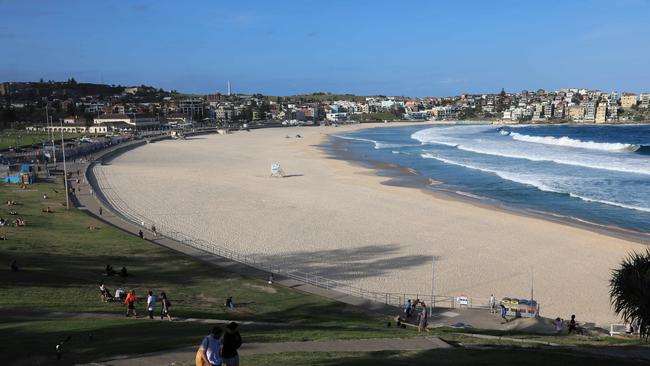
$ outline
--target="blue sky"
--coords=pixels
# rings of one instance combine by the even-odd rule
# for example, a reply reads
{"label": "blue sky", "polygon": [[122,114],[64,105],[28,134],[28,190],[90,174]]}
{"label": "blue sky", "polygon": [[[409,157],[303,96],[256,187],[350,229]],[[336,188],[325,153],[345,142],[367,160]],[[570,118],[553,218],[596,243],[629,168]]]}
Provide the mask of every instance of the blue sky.
{"label": "blue sky", "polygon": [[80,81],[128,85],[144,84],[187,92],[207,93],[225,90],[229,78],[236,92],[286,95],[318,91],[417,96],[440,96],[471,92],[518,91],[524,89],[556,89],[569,86],[650,92],[650,0],[496,1],[383,1],[379,0],[301,1],[207,1],[0,0],[0,81],[76,78]]}

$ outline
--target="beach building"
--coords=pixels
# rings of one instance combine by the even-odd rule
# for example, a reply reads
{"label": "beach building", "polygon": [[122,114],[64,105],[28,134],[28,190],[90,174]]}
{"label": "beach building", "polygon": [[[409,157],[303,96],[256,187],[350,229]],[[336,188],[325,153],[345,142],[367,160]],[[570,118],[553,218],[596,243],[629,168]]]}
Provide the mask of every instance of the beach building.
{"label": "beach building", "polygon": [[636,94],[632,93],[623,93],[622,97],[621,98],[621,106],[624,108],[630,108],[637,105],[638,96]]}
{"label": "beach building", "polygon": [[132,113],[128,114],[105,114],[93,119],[94,125],[106,124],[110,126],[112,124],[116,126],[122,124],[127,128],[142,129],[157,127],[161,124],[158,117],[146,114],[141,114]]}

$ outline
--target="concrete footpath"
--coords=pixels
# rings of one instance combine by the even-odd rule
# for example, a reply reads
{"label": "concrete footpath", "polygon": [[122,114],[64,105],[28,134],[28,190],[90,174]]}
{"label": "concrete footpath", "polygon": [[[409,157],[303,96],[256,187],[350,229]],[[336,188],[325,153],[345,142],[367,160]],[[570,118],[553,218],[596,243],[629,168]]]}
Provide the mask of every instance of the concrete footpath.
{"label": "concrete footpath", "polygon": [[[279,353],[308,352],[368,352],[390,350],[422,350],[452,348],[451,346],[437,338],[417,337],[419,338],[371,339],[295,342],[265,343],[244,343],[238,353],[244,358],[249,355]],[[193,347],[160,353],[156,353],[126,358],[96,362],[88,365],[105,366],[154,366],[192,363],[196,353],[197,347]]]}

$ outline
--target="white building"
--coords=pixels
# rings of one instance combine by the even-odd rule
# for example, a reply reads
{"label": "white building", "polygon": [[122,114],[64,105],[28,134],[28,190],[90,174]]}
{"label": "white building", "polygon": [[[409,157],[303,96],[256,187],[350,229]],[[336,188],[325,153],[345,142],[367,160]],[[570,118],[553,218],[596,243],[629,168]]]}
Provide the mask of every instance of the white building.
{"label": "white building", "polygon": [[93,119],[95,125],[102,124],[118,124],[123,123],[138,129],[156,127],[160,125],[159,119],[155,116],[148,115],[142,114],[105,114]]}

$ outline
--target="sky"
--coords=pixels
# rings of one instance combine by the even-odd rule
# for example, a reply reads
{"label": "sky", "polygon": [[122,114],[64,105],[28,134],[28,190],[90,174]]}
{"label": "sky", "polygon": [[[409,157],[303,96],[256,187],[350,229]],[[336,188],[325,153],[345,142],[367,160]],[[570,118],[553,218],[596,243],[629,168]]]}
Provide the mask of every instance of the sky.
{"label": "sky", "polygon": [[228,79],[232,82],[234,92],[288,95],[316,92],[349,93],[364,95],[444,96],[461,94],[544,89],[556,90],[565,86],[636,92],[650,91],[650,0],[480,1],[389,1],[379,0],[273,1],[123,0],[0,0],[0,81],[64,80],[73,77],[78,81],[126,85],[148,85],[190,93],[226,92]]}

